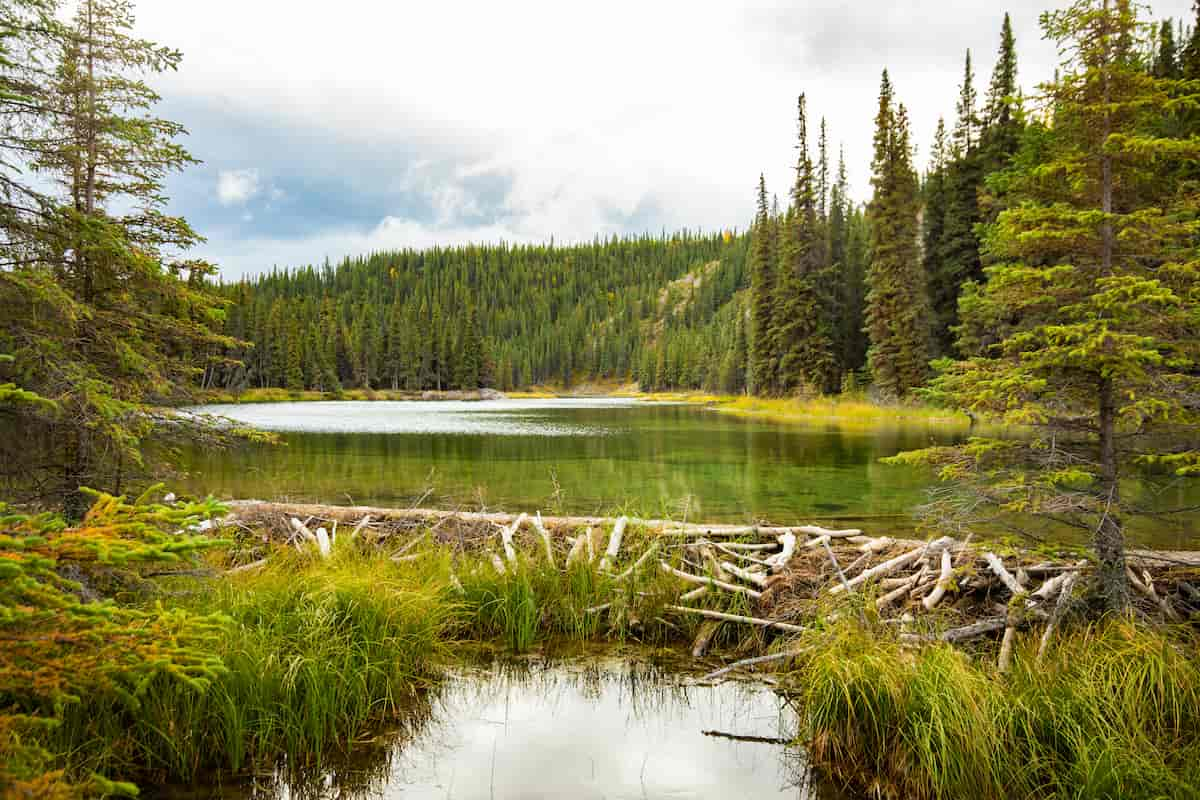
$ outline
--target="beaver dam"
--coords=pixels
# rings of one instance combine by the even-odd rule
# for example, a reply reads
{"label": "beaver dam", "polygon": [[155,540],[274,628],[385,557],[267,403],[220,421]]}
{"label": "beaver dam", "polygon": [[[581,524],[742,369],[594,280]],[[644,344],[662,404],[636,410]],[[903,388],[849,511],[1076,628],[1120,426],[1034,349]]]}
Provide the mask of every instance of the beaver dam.
{"label": "beaver dam", "polygon": [[[232,572],[250,571],[266,565],[264,548],[271,539],[327,558],[340,537],[357,547],[382,550],[395,562],[418,561],[435,555],[451,559],[451,582],[459,593],[484,570],[501,579],[532,564],[551,572],[590,571],[602,577],[600,601],[568,611],[599,632],[620,630],[621,636],[662,641],[682,633],[681,618],[702,621],[692,641],[692,654],[703,657],[720,626],[740,626],[758,635],[736,638],[740,650],[754,650],[849,614],[897,629],[900,642],[913,646],[935,641],[963,643],[998,638],[997,666],[1003,671],[1010,665],[1017,632],[1039,629],[1038,658],[1051,646],[1059,621],[1086,605],[1090,562],[1077,547],[1028,551],[945,537],[923,540],[871,535],[859,529],[830,529],[813,525],[783,527],[696,524],[664,520],[487,513],[241,502],[223,524],[243,533]],[[1131,550],[1126,573],[1136,593],[1137,614],[1176,624],[1200,615],[1200,552]],[[711,673],[710,677],[791,659],[796,653],[785,647],[777,653],[755,653]]]}

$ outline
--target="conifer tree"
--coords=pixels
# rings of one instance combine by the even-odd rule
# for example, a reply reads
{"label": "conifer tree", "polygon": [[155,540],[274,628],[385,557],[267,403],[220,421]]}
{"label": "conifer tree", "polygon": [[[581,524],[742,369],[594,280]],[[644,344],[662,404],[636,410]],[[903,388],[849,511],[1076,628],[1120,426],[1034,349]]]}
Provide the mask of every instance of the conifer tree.
{"label": "conifer tree", "polygon": [[964,334],[971,357],[950,367],[936,382],[934,395],[976,413],[1031,427],[1035,436],[1013,440],[974,439],[966,448],[936,450],[924,455],[945,465],[944,476],[973,486],[972,508],[990,505],[1001,513],[1044,516],[1092,533],[1098,591],[1108,609],[1122,612],[1128,604],[1124,547],[1126,520],[1137,511],[1122,492],[1121,474],[1139,462],[1183,476],[1200,473],[1197,396],[1200,391],[1200,340],[1196,327],[1200,272],[1195,246],[1200,208],[1193,187],[1168,179],[1180,163],[1200,156],[1196,138],[1162,136],[1161,121],[1200,101],[1195,85],[1151,76],[1141,55],[1147,37],[1129,0],[1078,0],[1067,9],[1042,15],[1043,29],[1067,57],[1057,79],[1042,88],[1052,121],[1032,127],[1010,188],[1015,200],[987,230],[986,247],[991,260],[985,285],[963,299]]}
{"label": "conifer tree", "polygon": [[922,219],[923,227],[923,262],[929,285],[928,289],[930,300],[936,349],[942,353],[948,352],[952,343],[950,328],[954,321],[960,287],[943,274],[941,268],[945,236],[945,225],[948,201],[947,194],[947,172],[950,153],[946,133],[944,119],[939,118],[931,150],[931,160],[923,187],[924,210]]}
{"label": "conifer tree", "polygon": [[1002,24],[1001,41],[996,64],[991,77],[986,102],[980,145],[983,160],[982,171],[984,175],[1006,168],[1018,149],[1023,122],[1017,79],[1018,67],[1015,38],[1012,29],[1010,16],[1006,13]]}
{"label": "conifer tree", "polygon": [[777,283],[774,315],[775,341],[779,357],[777,386],[780,391],[788,392],[798,387],[817,392],[826,392],[832,367],[832,348],[817,284],[822,276],[823,237],[819,226],[813,167],[808,148],[806,97],[802,93],[798,100],[798,151],[795,182],[792,191],[792,204],[785,219],[783,254]]}
{"label": "conifer tree", "polygon": [[1172,21],[1168,19],[1160,23],[1158,47],[1152,70],[1155,77],[1170,79],[1177,79],[1182,77],[1177,52]]}
{"label": "conifer tree", "polygon": [[142,78],[177,67],[180,53],[133,37],[130,5],[120,0],[82,0],[69,24],[49,23],[41,32],[59,55],[52,69],[45,51],[20,50],[21,65],[9,57],[0,65],[6,86],[15,78],[32,101],[18,126],[0,125],[7,131],[19,130],[22,162],[40,174],[44,194],[37,211],[18,220],[5,215],[1,261],[13,269],[0,270],[0,345],[16,358],[9,368],[33,391],[56,400],[61,413],[50,415],[28,410],[13,421],[0,420],[0,451],[20,453],[34,442],[43,456],[32,469],[23,458],[0,458],[0,474],[44,499],[61,498],[74,518],[83,512],[82,484],[114,488],[153,468],[144,461],[141,444],[148,436],[183,434],[188,421],[163,422],[147,405],[181,398],[206,369],[209,357],[218,358],[243,344],[217,332],[226,311],[205,285],[214,267],[200,261],[173,258],[200,239],[184,220],[164,213],[166,176],[195,162],[174,140],[183,128],[151,114],[158,97]]}
{"label": "conifer tree", "polygon": [[[752,234],[751,295],[752,334],[751,339],[751,377],[752,393],[765,394],[775,390],[777,375],[777,359],[775,343],[773,339],[776,267],[776,249],[773,220],[768,204],[764,177],[760,174],[756,220]],[[656,369],[656,375],[661,376],[661,371]]]}
{"label": "conifer tree", "polygon": [[909,126],[905,106],[896,103],[888,72],[884,70],[881,83],[875,135],[875,152],[872,164],[874,194],[869,207],[871,230],[871,263],[867,274],[866,327],[870,342],[869,362],[876,388],[886,396],[902,398],[924,382],[927,371],[929,340],[929,305],[919,245],[919,190],[917,177],[912,166]]}

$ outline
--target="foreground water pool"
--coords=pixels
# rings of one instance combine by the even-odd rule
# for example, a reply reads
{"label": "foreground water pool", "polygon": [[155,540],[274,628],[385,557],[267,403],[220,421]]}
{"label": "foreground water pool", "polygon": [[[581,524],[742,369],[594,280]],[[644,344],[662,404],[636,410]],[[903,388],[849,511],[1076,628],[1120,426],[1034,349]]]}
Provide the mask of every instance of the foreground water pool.
{"label": "foreground water pool", "polygon": [[797,733],[797,718],[783,698],[761,683],[727,682],[711,685],[645,661],[594,660],[547,663],[537,659],[458,672],[422,699],[400,730],[355,753],[350,759],[300,778],[279,774],[261,777],[256,786],[200,792],[225,797],[306,798],[411,798],[415,800],[531,800],[535,798],[756,798],[830,798],[830,790],[818,787],[802,749],[788,744]]}
{"label": "foreground water pool", "polygon": [[[829,520],[870,526],[872,533],[911,532],[911,509],[925,501],[935,478],[927,469],[882,465],[878,459],[905,450],[960,441],[968,434],[966,427],[927,422],[895,423],[867,429],[842,427],[826,420],[802,425],[736,417],[692,405],[644,403],[625,399],[559,399],[468,402],[312,402],[206,406],[198,409],[278,432],[286,446],[258,446],[223,452],[195,448],[182,454],[188,489],[221,497],[390,506],[428,505],[440,507],[605,515],[617,511],[719,522],[763,519],[782,524]],[[1153,530],[1135,532],[1134,541],[1175,549],[1193,546],[1194,520],[1157,521]],[[1197,489],[1182,485],[1151,493],[1131,485],[1133,496],[1155,508],[1200,506]]]}

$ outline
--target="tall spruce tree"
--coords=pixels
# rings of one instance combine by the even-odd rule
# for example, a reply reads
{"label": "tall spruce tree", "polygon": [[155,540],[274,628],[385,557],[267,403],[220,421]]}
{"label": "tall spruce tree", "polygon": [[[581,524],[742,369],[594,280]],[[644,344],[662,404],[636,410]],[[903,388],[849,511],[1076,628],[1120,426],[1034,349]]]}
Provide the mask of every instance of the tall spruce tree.
{"label": "tall spruce tree", "polygon": [[776,385],[777,373],[777,359],[774,334],[775,287],[777,268],[774,218],[769,207],[764,176],[760,174],[757,203],[757,214],[752,234],[751,269],[751,391],[756,394],[770,393]]}
{"label": "tall spruce tree", "polygon": [[951,345],[950,329],[955,320],[954,310],[958,302],[959,286],[946,278],[941,269],[948,199],[947,174],[949,159],[951,154],[943,117],[939,118],[931,150],[930,164],[923,186],[924,211],[922,216],[923,264],[928,280],[928,289],[937,348],[939,352],[947,352]]}
{"label": "tall spruce tree", "polygon": [[785,219],[783,254],[778,274],[774,311],[775,343],[779,355],[777,389],[786,393],[800,388],[808,392],[822,392],[827,390],[833,367],[832,345],[822,302],[818,292],[818,283],[823,277],[824,238],[819,223],[814,172],[808,146],[806,96],[801,94],[798,100],[798,119],[796,179],[792,189],[792,204]]}
{"label": "tall spruce tree", "polygon": [[930,284],[937,287],[937,293],[932,300],[934,320],[934,341],[939,354],[948,354],[953,348],[952,328],[957,322],[957,298],[964,284],[982,277],[978,238],[974,228],[981,220],[978,197],[983,167],[978,147],[980,138],[980,123],[976,106],[976,94],[971,57],[969,50],[966,56],[963,82],[960,88],[957,110],[958,115],[951,140],[951,157],[945,171],[944,186],[945,200],[941,240],[936,259],[936,272],[930,276]]}
{"label": "tall spruce tree", "polygon": [[1161,22],[1158,37],[1158,46],[1152,69],[1155,77],[1170,79],[1182,78],[1172,20],[1168,19]]}
{"label": "tall spruce tree", "polygon": [[1033,436],[999,441],[979,437],[965,447],[929,451],[922,455],[944,465],[943,475],[973,489],[969,508],[1047,517],[1091,533],[1097,564],[1097,589],[1106,609],[1124,611],[1128,600],[1125,559],[1125,525],[1138,508],[1126,502],[1121,475],[1139,462],[1179,476],[1200,474],[1200,331],[1197,327],[1200,275],[1195,243],[1200,224],[1200,206],[1193,186],[1168,179],[1180,162],[1200,157],[1196,138],[1162,136],[1161,121],[1200,101],[1195,85],[1151,76],[1143,57],[1148,32],[1129,0],[1078,0],[1067,9],[1042,15],[1042,27],[1067,58],[1055,81],[1042,87],[1050,122],[1032,126],[1012,182],[1013,202],[987,230],[988,282],[963,300],[964,334],[971,357],[952,366],[936,380],[934,395],[973,412],[1031,428]]}
{"label": "tall spruce tree", "polygon": [[[183,128],[151,114],[158,97],[143,77],[176,68],[180,53],[131,36],[133,21],[130,5],[122,0],[81,0],[71,23],[45,27],[52,55],[21,50],[21,66],[7,59],[5,85],[15,75],[31,102],[19,128],[23,162],[41,174],[46,199],[21,220],[3,219],[6,235],[1,260],[14,268],[0,271],[0,348],[15,356],[6,369],[30,389],[57,402],[57,414],[29,410],[0,420],[0,472],[18,497],[60,498],[73,516],[81,515],[86,498],[77,491],[82,484],[119,491],[150,469],[141,446],[147,437],[191,434],[187,419],[166,420],[148,404],[180,398],[208,366],[204,359],[242,344],[217,333],[225,311],[204,284],[211,265],[178,257],[200,239],[183,219],[165,214],[165,177],[195,162],[175,140]],[[43,455],[34,465],[20,456],[33,450]]]}
{"label": "tall spruce tree", "polygon": [[929,356],[930,311],[919,243],[919,183],[913,166],[909,126],[906,109],[896,102],[888,73],[885,69],[882,76],[876,124],[872,182],[874,193],[869,208],[871,236],[871,263],[868,271],[865,319],[870,345],[868,357],[875,386],[885,396],[902,398],[925,381]]}

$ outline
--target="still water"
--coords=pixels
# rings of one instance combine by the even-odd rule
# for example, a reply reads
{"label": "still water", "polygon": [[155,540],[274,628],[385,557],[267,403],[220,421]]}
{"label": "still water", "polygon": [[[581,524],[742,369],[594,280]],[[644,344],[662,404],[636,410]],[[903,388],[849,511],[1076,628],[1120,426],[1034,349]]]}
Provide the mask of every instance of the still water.
{"label": "still water", "polygon": [[[221,497],[392,506],[422,505],[604,515],[618,510],[715,522],[765,520],[781,524],[828,520],[867,525],[872,533],[912,532],[910,511],[925,500],[935,478],[927,469],[882,465],[878,459],[905,450],[959,441],[968,434],[966,427],[916,421],[865,430],[840,427],[834,423],[795,424],[734,417],[691,405],[645,403],[621,399],[564,399],[467,402],[315,402],[204,406],[199,409],[279,432],[286,446],[258,446],[220,453],[195,449],[183,455],[189,490]],[[1192,546],[1193,526],[1184,521],[1132,537],[1168,549]],[[1197,505],[1200,498],[1181,487],[1145,499],[1158,507]]]}
{"label": "still water", "polygon": [[[709,685],[646,661],[598,660],[546,662],[535,659],[458,672],[421,699],[400,728],[342,762],[302,776],[262,776],[250,793],[256,798],[402,798],[416,800],[531,800],[545,798],[756,798],[826,798],[834,796],[818,784],[801,748],[788,745],[798,732],[797,716],[783,699],[764,684],[731,682]],[[240,786],[217,796],[246,797]]]}

